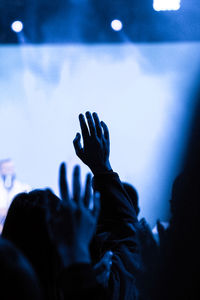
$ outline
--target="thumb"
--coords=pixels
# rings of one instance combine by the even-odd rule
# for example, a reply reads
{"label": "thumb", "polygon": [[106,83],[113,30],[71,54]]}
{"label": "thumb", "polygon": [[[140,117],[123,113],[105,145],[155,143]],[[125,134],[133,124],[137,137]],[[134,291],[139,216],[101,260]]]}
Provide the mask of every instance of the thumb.
{"label": "thumb", "polygon": [[76,136],[73,141],[74,148],[77,156],[81,159],[82,159],[83,153],[83,149],[81,145],[81,138],[80,133],[77,133]]}
{"label": "thumb", "polygon": [[101,272],[106,272],[110,271],[111,266],[112,264],[112,260],[113,252],[111,251],[107,251],[101,259],[94,267],[95,272],[98,274],[103,273]]}

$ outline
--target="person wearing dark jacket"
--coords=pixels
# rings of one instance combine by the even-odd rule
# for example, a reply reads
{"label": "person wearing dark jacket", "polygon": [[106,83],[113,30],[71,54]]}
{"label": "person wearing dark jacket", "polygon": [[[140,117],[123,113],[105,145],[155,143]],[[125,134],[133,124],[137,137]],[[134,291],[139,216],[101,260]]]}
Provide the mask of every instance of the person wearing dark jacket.
{"label": "person wearing dark jacket", "polygon": [[102,257],[106,251],[111,250],[113,254],[110,277],[107,283],[107,299],[120,300],[137,299],[137,293],[135,275],[140,266],[140,258],[136,233],[136,228],[138,223],[137,216],[131,201],[122,184],[117,173],[113,172],[109,160],[110,144],[108,128],[104,122],[100,122],[97,114],[88,112],[87,111],[86,116],[88,125],[87,125],[83,114],[79,114],[79,119],[82,133],[83,143],[83,148],[81,145],[81,136],[78,132],[74,140],[74,145],[77,156],[88,166],[94,175],[93,182],[94,191],[99,191],[101,196],[101,209],[96,234],[91,245],[91,253],[93,261],[95,261]]}

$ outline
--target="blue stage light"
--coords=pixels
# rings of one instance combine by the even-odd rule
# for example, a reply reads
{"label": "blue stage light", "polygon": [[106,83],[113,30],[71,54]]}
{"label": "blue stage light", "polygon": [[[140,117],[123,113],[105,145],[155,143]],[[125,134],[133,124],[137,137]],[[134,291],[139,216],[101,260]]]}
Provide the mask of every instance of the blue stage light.
{"label": "blue stage light", "polygon": [[169,10],[167,11],[174,10],[179,10],[181,5],[181,0],[153,0],[153,6],[154,10],[159,11],[164,11]]}
{"label": "blue stage light", "polygon": [[23,29],[23,23],[20,21],[14,21],[11,26],[12,30],[17,33],[21,32]]}
{"label": "blue stage light", "polygon": [[111,26],[114,31],[118,31],[122,30],[123,26],[122,22],[119,20],[116,19],[111,22]]}

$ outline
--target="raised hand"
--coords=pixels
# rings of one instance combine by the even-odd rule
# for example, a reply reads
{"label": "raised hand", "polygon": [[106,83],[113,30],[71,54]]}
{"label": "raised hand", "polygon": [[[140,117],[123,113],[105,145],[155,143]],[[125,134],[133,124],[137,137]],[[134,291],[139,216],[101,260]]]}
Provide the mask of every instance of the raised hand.
{"label": "raised hand", "polygon": [[96,275],[96,279],[99,284],[106,288],[108,285],[108,283],[110,275],[112,263],[112,258],[113,254],[112,251],[107,251],[98,263],[93,267]]}
{"label": "raised hand", "polygon": [[71,198],[68,189],[68,184],[66,178],[66,168],[63,162],[60,167],[59,178],[59,186],[61,198],[61,204],[59,209],[55,212],[49,212],[47,225],[50,236],[59,253],[62,262],[64,266],[67,266],[74,263],[90,263],[89,245],[96,229],[96,226],[100,208],[99,194],[95,192],[94,197],[93,210],[89,209],[89,205],[91,200],[91,175],[88,173],[86,180],[84,196],[81,196],[80,167],[76,166],[73,171],[73,194]]}
{"label": "raised hand", "polygon": [[91,170],[95,174],[107,171],[112,170],[110,164],[109,160],[110,146],[109,133],[107,125],[102,121],[100,123],[97,113],[90,114],[92,113],[86,111],[86,117],[88,125],[87,126],[86,121],[84,115],[82,114],[79,115],[79,120],[82,134],[83,142],[83,148],[81,145],[81,136],[78,132],[73,142],[76,154]]}

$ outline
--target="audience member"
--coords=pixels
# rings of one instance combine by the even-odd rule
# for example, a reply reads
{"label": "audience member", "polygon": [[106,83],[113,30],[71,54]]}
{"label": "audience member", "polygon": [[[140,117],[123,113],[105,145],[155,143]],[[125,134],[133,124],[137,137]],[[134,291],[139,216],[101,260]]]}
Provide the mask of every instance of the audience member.
{"label": "audience member", "polygon": [[140,266],[137,263],[139,255],[136,233],[137,217],[132,202],[128,196],[117,174],[112,170],[109,159],[110,147],[109,131],[105,123],[99,121],[98,114],[87,112],[86,117],[88,125],[87,125],[83,114],[79,114],[79,118],[83,141],[83,148],[81,145],[81,136],[78,132],[74,140],[74,145],[77,156],[88,166],[94,175],[93,182],[94,191],[99,191],[101,196],[101,209],[97,227],[97,231],[92,243],[91,250],[93,261],[96,261],[104,255],[106,251],[111,250],[113,254],[111,271],[107,291],[107,297],[114,300],[123,299],[136,299],[137,293],[135,282],[135,268]]}
{"label": "audience member", "polygon": [[[45,299],[56,299],[58,293],[56,287],[56,282],[59,270],[59,263],[54,248],[48,235],[46,224],[46,211],[47,207],[46,200],[46,192],[41,190],[36,190],[29,193],[23,193],[16,196],[10,206],[5,222],[2,233],[3,237],[9,240],[20,249],[20,250],[28,259],[34,268],[43,289]],[[59,199],[51,192],[51,201],[49,201],[51,208],[56,210],[60,204]]]}
{"label": "audience member", "polygon": [[110,274],[110,268],[112,261],[112,253],[108,250],[102,259],[98,261],[96,265],[92,266],[89,250],[89,243],[96,229],[96,225],[99,209],[99,197],[96,192],[94,202],[94,208],[92,211],[88,208],[91,200],[91,175],[87,175],[84,198],[80,197],[81,190],[80,175],[80,170],[79,166],[74,167],[73,179],[73,197],[69,197],[64,164],[60,166],[60,193],[62,201],[58,198],[48,189],[44,191],[40,190],[36,190],[29,193],[23,193],[16,196],[11,205],[8,212],[3,229],[2,236],[13,242],[31,262],[35,270],[44,293],[45,299],[76,299],[80,299],[81,294],[87,296],[88,300],[99,297],[103,294],[103,289]]}

